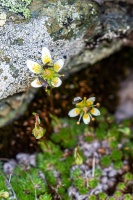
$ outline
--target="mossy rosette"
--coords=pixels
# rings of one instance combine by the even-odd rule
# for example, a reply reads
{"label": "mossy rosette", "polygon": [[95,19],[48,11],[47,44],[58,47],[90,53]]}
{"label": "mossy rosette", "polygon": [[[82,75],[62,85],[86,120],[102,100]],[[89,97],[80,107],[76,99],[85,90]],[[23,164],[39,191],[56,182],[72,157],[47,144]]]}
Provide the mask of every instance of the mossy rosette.
{"label": "mossy rosette", "polygon": [[[79,126],[76,125],[75,120],[69,119],[60,119],[51,115],[53,127],[54,132],[51,137],[51,140],[40,140],[40,146],[43,152],[37,153],[36,168],[22,169],[20,166],[15,169],[12,175],[10,183],[17,197],[22,198],[22,195],[24,200],[30,199],[34,199],[36,194],[39,199],[43,199],[43,197],[46,197],[46,200],[54,199],[58,199],[69,200],[68,189],[72,186],[74,186],[80,195],[87,195],[89,199],[118,199],[120,195],[126,198],[131,199],[130,190],[132,183],[132,173],[130,168],[122,174],[121,173],[120,180],[116,184],[116,191],[110,196],[104,191],[98,194],[90,194],[96,188],[100,181],[102,174],[102,169],[112,165],[117,171],[123,168],[123,160],[129,160],[133,159],[132,151],[132,147],[130,147],[129,143],[132,144],[131,133],[130,129],[131,123],[129,120],[124,121],[122,125],[116,124],[112,116],[108,116],[106,109],[100,108],[101,114],[95,123],[95,126],[89,125],[89,129],[83,123]],[[91,175],[87,182],[82,170],[79,165],[75,165],[74,154],[74,150],[78,143],[78,138],[83,136],[85,141],[91,144],[95,139],[108,141],[110,150],[101,157],[100,162],[101,169],[96,166],[94,176],[93,178]],[[6,186],[1,189],[8,190],[7,185],[5,182],[5,177],[0,180],[0,185],[4,184]],[[82,154],[84,165],[86,162],[86,157]],[[3,177],[8,175],[0,175]],[[121,150],[120,147],[120,143],[121,145]]]}

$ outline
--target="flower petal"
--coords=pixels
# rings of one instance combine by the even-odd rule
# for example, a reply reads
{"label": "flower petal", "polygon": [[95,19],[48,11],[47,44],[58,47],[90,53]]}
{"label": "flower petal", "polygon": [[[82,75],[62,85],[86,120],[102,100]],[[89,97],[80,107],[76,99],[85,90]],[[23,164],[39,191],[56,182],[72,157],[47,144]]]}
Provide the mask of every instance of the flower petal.
{"label": "flower petal", "polygon": [[93,104],[96,98],[95,97],[91,97],[87,99],[87,102],[88,106],[94,105]]}
{"label": "flower petal", "polygon": [[61,79],[57,77],[56,77],[53,79],[52,80],[51,84],[55,87],[59,87],[62,83]]}
{"label": "flower petal", "polygon": [[27,60],[26,62],[27,66],[31,72],[33,72],[37,74],[39,74],[41,72],[42,68],[38,63],[31,60]]}
{"label": "flower petal", "polygon": [[75,108],[71,110],[70,110],[68,114],[70,117],[74,117],[79,115],[80,113],[80,109],[79,108]]}
{"label": "flower petal", "polygon": [[54,71],[59,72],[61,68],[62,68],[64,64],[64,60],[63,59],[59,59],[58,61],[54,63]]}
{"label": "flower petal", "polygon": [[93,107],[90,111],[91,114],[95,116],[99,116],[100,115],[100,111],[96,108]]}
{"label": "flower petal", "polygon": [[89,114],[84,114],[83,117],[83,121],[85,124],[89,124],[90,120],[90,118]]}
{"label": "flower petal", "polygon": [[80,97],[75,97],[72,103],[72,104],[76,104],[82,101],[82,98]]}
{"label": "flower petal", "polygon": [[42,50],[42,58],[43,64],[51,63],[52,61],[50,52],[47,47],[43,47]]}
{"label": "flower petal", "polygon": [[35,80],[31,82],[31,86],[35,88],[43,87],[42,86],[42,85],[38,78],[36,79]]}

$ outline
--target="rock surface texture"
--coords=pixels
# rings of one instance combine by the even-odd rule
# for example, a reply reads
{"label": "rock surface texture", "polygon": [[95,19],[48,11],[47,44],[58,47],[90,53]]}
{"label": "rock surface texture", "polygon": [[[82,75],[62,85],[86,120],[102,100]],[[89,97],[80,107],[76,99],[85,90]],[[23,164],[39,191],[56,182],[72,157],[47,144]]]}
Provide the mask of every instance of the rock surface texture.
{"label": "rock surface texture", "polygon": [[[132,1],[102,1],[78,0],[66,1],[62,0],[58,1],[45,1],[33,0],[29,8],[31,13],[31,18],[26,20],[22,14],[24,12],[15,14],[11,12],[0,2],[0,22],[1,20],[0,29],[0,77],[1,81],[0,94],[0,100],[3,99],[5,100],[0,102],[1,107],[6,101],[8,96],[8,103],[10,100],[10,96],[18,93],[27,91],[29,89],[31,81],[34,79],[35,75],[30,72],[26,65],[26,60],[31,59],[41,64],[41,51],[44,46],[48,47],[51,52],[54,61],[60,58],[65,59],[65,66],[63,69],[64,73],[68,74],[77,71],[106,57],[118,50],[123,46],[128,43],[130,34],[133,28],[133,6]],[[4,2],[11,2],[9,0]]]}

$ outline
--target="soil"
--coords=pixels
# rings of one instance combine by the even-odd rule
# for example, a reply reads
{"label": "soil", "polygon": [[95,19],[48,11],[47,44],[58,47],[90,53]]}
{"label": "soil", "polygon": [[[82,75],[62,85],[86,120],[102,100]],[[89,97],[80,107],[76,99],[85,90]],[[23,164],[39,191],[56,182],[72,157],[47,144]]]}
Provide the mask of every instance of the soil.
{"label": "soil", "polygon": [[120,82],[126,78],[130,72],[130,69],[133,65],[133,60],[131,54],[133,53],[133,49],[127,47],[119,52],[99,62],[92,66],[88,66],[87,68],[80,71],[72,75],[68,78],[63,80],[61,87],[52,89],[50,92],[51,94],[47,93],[44,88],[39,89],[33,100],[27,109],[27,110],[23,116],[9,124],[1,128],[0,129],[0,158],[10,158],[14,157],[18,152],[32,153],[40,150],[39,147],[38,142],[32,134],[32,130],[35,124],[35,117],[31,114],[34,112],[38,113],[40,117],[42,126],[47,129],[46,137],[49,138],[49,137],[53,130],[52,131],[51,119],[49,115],[51,113],[59,117],[66,117],[69,110],[73,108],[72,102],[74,97],[78,96],[85,97],[96,96],[96,101],[100,103],[102,107],[106,107],[110,113],[114,113],[118,104],[119,100],[117,94],[120,86]]}

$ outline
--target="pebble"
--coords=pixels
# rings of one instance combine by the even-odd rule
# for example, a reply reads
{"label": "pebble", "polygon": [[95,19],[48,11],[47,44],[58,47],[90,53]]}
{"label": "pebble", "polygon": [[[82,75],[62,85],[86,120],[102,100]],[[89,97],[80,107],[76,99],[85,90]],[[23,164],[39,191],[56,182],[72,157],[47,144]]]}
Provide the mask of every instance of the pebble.
{"label": "pebble", "polygon": [[106,184],[108,182],[108,178],[105,176],[101,178],[101,183]]}
{"label": "pebble", "polygon": [[13,159],[12,159],[8,162],[4,163],[3,168],[4,173],[7,174],[12,174],[14,169],[15,168],[17,164],[15,160]]}
{"label": "pebble", "polygon": [[117,175],[117,171],[115,170],[111,170],[108,175],[110,177],[115,177]]}

